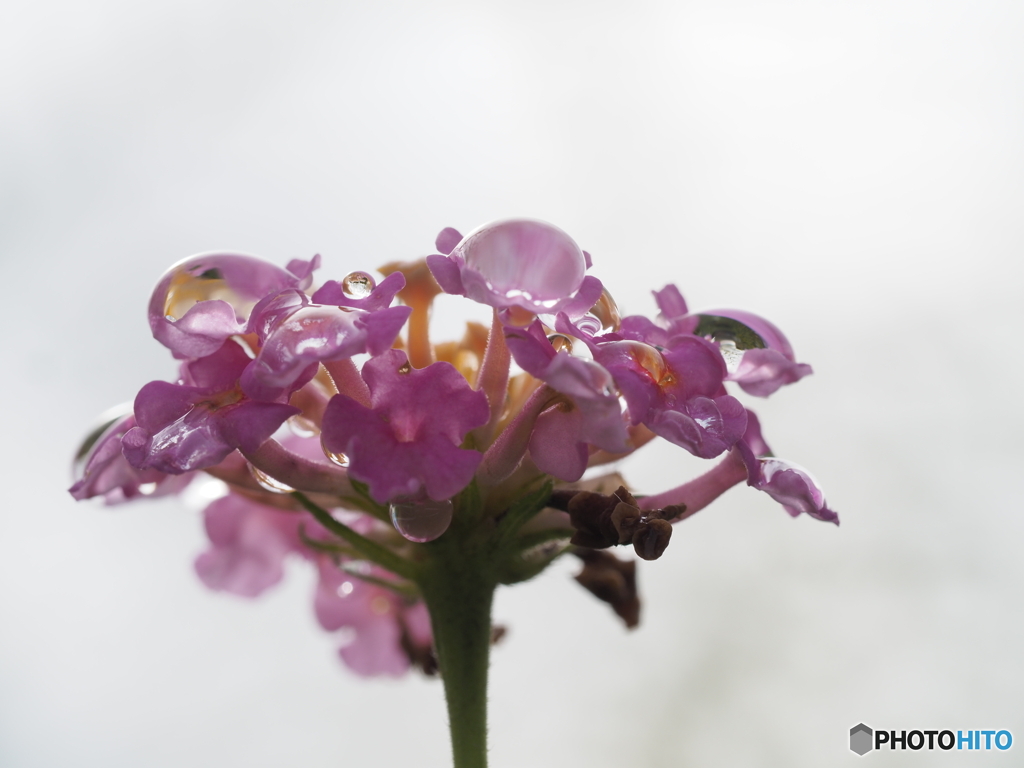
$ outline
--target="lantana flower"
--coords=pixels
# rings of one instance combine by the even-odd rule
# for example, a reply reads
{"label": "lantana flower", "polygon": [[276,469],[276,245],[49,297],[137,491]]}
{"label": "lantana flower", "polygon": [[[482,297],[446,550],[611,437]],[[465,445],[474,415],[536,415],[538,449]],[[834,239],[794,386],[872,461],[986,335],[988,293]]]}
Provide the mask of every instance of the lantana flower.
{"label": "lantana flower", "polygon": [[[252,256],[227,253],[202,254],[177,263],[160,279],[148,305],[151,331],[181,364],[177,381],[147,383],[132,404],[88,437],[79,453],[72,496],[120,501],[175,492],[199,474],[213,476],[228,489],[203,512],[210,547],[196,558],[196,572],[208,588],[254,598],[284,579],[290,561],[315,569],[314,613],[323,629],[346,636],[339,656],[355,673],[371,675],[440,670],[446,689],[457,768],[486,764],[486,675],[490,643],[501,633],[490,626],[490,608],[495,588],[534,577],[560,556],[571,555],[583,562],[577,581],[633,628],[641,618],[636,563],[611,554],[626,545],[643,561],[664,556],[676,526],[743,482],[780,503],[788,514],[839,524],[810,471],[773,455],[744,396],[766,397],[811,373],[775,324],[740,309],[692,312],[675,284],[652,291],[657,315],[621,315],[609,290],[590,273],[592,258],[563,230],[536,220],[507,220],[484,225],[464,236],[449,226],[435,238],[435,254],[380,266],[381,280],[360,268],[314,286],[320,256],[279,267]],[[617,471],[603,469],[660,438],[713,465],[699,476],[636,494]],[[471,322],[460,340],[431,339],[431,306],[441,292],[489,307],[491,327]]]}

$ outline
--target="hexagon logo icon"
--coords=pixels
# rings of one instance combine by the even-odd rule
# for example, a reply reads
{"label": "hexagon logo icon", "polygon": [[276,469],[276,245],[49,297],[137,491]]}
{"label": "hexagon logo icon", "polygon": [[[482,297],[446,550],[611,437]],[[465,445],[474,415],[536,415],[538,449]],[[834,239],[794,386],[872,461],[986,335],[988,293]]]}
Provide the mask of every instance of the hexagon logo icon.
{"label": "hexagon logo icon", "polygon": [[850,750],[859,755],[863,756],[873,749],[873,732],[871,728],[862,722],[850,729]]}

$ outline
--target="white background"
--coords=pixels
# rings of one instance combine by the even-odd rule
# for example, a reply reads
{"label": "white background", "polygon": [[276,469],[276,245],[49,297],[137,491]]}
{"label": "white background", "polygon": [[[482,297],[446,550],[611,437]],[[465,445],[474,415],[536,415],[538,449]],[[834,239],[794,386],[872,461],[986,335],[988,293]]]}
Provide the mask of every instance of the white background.
{"label": "white background", "polygon": [[[650,291],[674,280],[695,309],[729,306],[755,311],[780,324],[815,375],[755,405],[775,453],[811,468],[843,519],[841,528],[788,516],[766,496],[741,487],[678,528],[664,559],[641,566],[644,624],[631,634],[571,580],[572,562],[500,594],[495,618],[512,630],[493,656],[491,702],[493,766],[834,766],[860,760],[846,749],[847,729],[861,721],[882,728],[1007,728],[1024,740],[1021,515],[1022,154],[1024,5],[1013,2],[702,2],[576,3],[245,3],[205,2],[7,2],[0,13],[0,261],[3,331],[0,551],[0,764],[8,767],[445,766],[450,761],[441,689],[435,680],[364,681],[345,671],[311,615],[312,574],[295,562],[284,585],[254,603],[205,591],[190,568],[204,541],[198,512],[177,499],[108,509],[67,496],[69,456],[98,413],[175,370],[169,354],[149,337],[144,311],[152,285],[170,263],[200,250],[243,249],[279,263],[323,253],[322,279],[430,253],[435,233],[448,224],[465,231],[490,219],[525,215],[554,221],[577,239],[626,312],[654,312]],[[638,492],[658,492],[705,468],[678,448],[651,447],[621,467]],[[875,765],[1009,765],[1024,743],[1005,754],[873,754]]]}

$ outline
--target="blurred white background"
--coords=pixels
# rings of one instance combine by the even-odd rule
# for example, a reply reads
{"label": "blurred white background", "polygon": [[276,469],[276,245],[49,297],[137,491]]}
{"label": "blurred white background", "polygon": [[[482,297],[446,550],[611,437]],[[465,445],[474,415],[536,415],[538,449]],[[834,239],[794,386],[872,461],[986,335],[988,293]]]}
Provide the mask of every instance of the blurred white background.
{"label": "blurred white background", "polygon": [[[0,764],[12,768],[448,766],[449,752],[441,687],[435,680],[363,680],[345,671],[311,613],[312,574],[295,562],[284,585],[254,603],[204,590],[190,565],[205,543],[198,512],[176,499],[111,508],[71,501],[68,458],[98,413],[175,370],[169,354],[149,336],[144,314],[151,286],[170,263],[200,250],[241,249],[280,263],[323,253],[322,279],[430,253],[436,231],[512,216],[546,218],[576,237],[626,312],[654,312],[650,290],[676,281],[693,308],[744,307],[778,323],[816,374],[755,405],[775,453],[811,468],[842,517],[842,528],[788,516],[769,498],[741,486],[679,528],[664,559],[641,566],[644,623],[632,634],[572,581],[573,562],[500,594],[495,617],[512,631],[492,657],[492,766],[839,766],[858,760],[847,748],[847,730],[861,720],[880,729],[1006,728],[1024,740],[1024,642],[1021,478],[1024,366],[1014,344],[1022,325],[1024,5],[1009,0],[782,2],[509,3],[24,2],[8,0],[0,11],[0,267],[4,290],[2,504],[0,515]],[[638,492],[657,492],[704,468],[680,449],[652,446],[621,467]],[[1021,745],[1006,753],[874,753],[875,765],[1010,765]]]}

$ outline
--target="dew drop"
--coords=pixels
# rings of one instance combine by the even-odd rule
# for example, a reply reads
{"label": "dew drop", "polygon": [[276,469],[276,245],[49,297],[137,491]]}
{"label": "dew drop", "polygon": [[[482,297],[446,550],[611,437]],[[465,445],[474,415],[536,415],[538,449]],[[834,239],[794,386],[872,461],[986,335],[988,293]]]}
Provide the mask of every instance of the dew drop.
{"label": "dew drop", "polygon": [[140,485],[138,489],[141,495],[150,495],[156,491],[157,487],[157,483],[153,482],[145,483]]}
{"label": "dew drop", "polygon": [[350,461],[347,455],[343,453],[337,453],[325,450],[324,453],[332,462],[342,468],[346,468],[350,465]]}
{"label": "dew drop", "polygon": [[453,517],[453,503],[449,500],[437,501],[426,499],[415,501],[397,502],[390,504],[390,514],[392,522],[397,531],[408,540],[419,543],[431,541],[438,538],[448,529]]}
{"label": "dew drop", "polygon": [[299,415],[291,417],[287,422],[293,434],[302,438],[312,438],[318,435],[319,431],[315,424],[309,420]]}
{"label": "dew drop", "polygon": [[323,436],[321,433],[321,448],[326,457],[332,462],[340,467],[347,468],[351,462],[349,458],[345,453],[331,451],[323,444]]}
{"label": "dew drop", "polygon": [[339,597],[346,597],[351,594],[354,590],[354,584],[350,581],[344,581],[337,589],[337,593]]}
{"label": "dew drop", "polygon": [[547,338],[554,348],[556,352],[564,351],[571,354],[573,349],[573,341],[570,337],[560,333],[556,333],[548,336]]}
{"label": "dew drop", "polygon": [[341,284],[343,293],[350,298],[359,299],[364,298],[370,294],[376,286],[374,278],[366,272],[359,271],[355,271],[350,273],[343,279]]}
{"label": "dew drop", "polygon": [[292,493],[295,489],[273,478],[250,463],[249,468],[251,474],[256,481],[263,489],[273,493]]}

